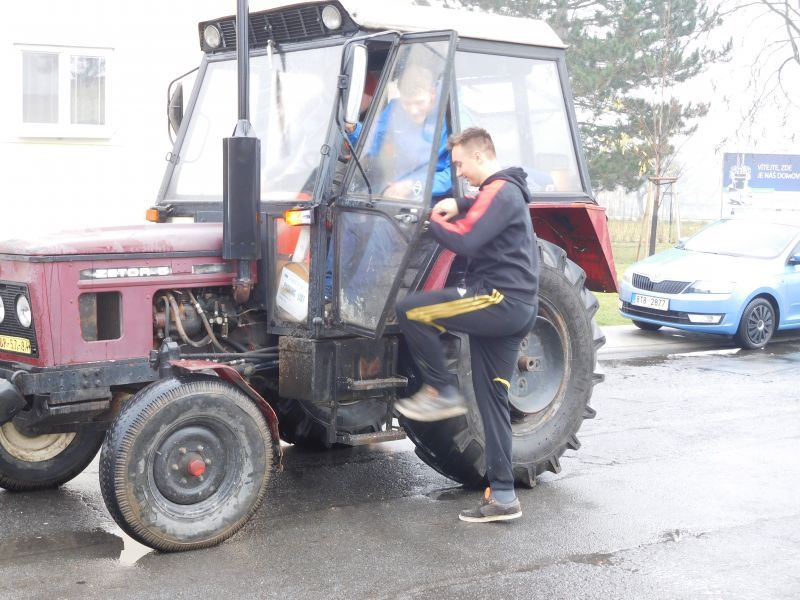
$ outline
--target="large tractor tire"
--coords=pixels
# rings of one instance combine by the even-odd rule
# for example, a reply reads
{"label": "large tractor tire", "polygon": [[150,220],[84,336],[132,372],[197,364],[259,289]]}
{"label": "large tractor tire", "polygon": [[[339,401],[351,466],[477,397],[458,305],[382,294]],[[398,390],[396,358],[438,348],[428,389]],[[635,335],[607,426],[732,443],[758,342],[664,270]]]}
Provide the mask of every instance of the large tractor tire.
{"label": "large tractor tire", "polygon": [[135,540],[159,551],[183,551],[213,546],[232,536],[248,521],[263,500],[272,462],[271,436],[266,421],[257,406],[242,392],[230,384],[211,376],[189,375],[161,380],[141,390],[129,400],[109,430],[100,458],[100,486],[107,508],[118,525]]}
{"label": "large tractor tire", "polygon": [[[547,471],[558,473],[561,469],[559,459],[567,449],[577,450],[580,446],[577,433],[584,419],[595,417],[595,411],[588,405],[594,385],[603,379],[596,366],[597,349],[606,341],[593,319],[598,307],[597,299],[584,286],[585,274],[558,246],[540,240],[539,313],[533,329],[520,344],[518,366],[512,378],[509,394],[513,435],[512,456],[515,483],[529,487],[535,485],[536,476]],[[442,474],[469,487],[487,486],[484,447],[484,431],[472,388],[468,336],[461,334],[443,334],[450,368],[458,376],[459,384],[471,408],[467,415],[433,423],[425,423],[404,419],[400,421],[416,447],[416,453],[427,464]]]}
{"label": "large tractor tire", "polygon": [[0,487],[10,491],[28,491],[55,488],[71,480],[83,471],[95,457],[103,441],[105,433],[101,431],[88,431],[46,434],[35,436],[29,436],[20,431],[11,421],[0,426]]}
{"label": "large tractor tire", "polygon": [[[280,436],[285,442],[313,450],[324,450],[336,445],[329,442],[327,432],[331,416],[330,407],[297,400],[281,398],[272,404],[278,418]],[[364,400],[362,401],[342,404],[337,407],[336,424],[337,431],[353,434],[380,432],[387,415],[387,403],[381,400]]]}

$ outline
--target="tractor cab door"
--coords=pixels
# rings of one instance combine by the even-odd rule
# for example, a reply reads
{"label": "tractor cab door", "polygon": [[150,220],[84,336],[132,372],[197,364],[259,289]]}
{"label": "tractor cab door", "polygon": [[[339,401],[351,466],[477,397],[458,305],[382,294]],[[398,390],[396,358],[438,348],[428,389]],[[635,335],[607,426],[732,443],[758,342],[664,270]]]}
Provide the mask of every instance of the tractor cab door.
{"label": "tractor cab door", "polygon": [[377,90],[355,144],[355,152],[334,210],[333,312],[338,327],[351,332],[379,338],[393,307],[412,251],[422,231],[425,219],[434,199],[451,195],[452,178],[446,141],[449,130],[445,122],[448,99],[452,85],[453,58],[457,37],[454,31],[403,35],[388,58]]}

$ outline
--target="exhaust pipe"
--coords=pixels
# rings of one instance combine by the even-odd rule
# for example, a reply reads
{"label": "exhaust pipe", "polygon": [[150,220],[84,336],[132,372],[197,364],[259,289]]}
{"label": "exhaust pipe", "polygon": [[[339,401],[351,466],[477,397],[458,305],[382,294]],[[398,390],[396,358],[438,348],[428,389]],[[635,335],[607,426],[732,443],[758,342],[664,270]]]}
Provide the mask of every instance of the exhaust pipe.
{"label": "exhaust pipe", "polygon": [[234,299],[241,305],[248,300],[254,283],[252,276],[252,264],[261,258],[261,246],[259,217],[260,207],[260,142],[249,120],[249,42],[248,38],[249,12],[247,0],[238,0],[237,7],[238,118],[233,137],[223,139],[223,259],[238,261],[237,278],[234,283]]}

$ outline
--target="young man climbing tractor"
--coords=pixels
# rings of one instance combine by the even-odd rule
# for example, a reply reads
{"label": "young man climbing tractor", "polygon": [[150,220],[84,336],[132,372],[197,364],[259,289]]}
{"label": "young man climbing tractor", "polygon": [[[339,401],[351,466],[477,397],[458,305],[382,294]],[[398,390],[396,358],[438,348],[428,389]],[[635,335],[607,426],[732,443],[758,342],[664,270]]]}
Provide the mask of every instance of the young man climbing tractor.
{"label": "young man climbing tractor", "polygon": [[397,304],[398,319],[411,353],[421,373],[423,385],[415,394],[396,403],[397,410],[407,418],[420,421],[434,421],[466,414],[467,407],[452,374],[446,369],[439,334],[447,330],[469,334],[473,386],[485,433],[487,478],[490,484],[478,508],[461,512],[459,518],[464,521],[483,522],[515,519],[521,516],[521,506],[515,494],[512,467],[512,436],[508,393],[520,342],[531,329],[537,315],[538,254],[528,206],[530,200],[525,173],[519,166],[500,170],[491,136],[484,129],[473,127],[450,137],[448,143],[455,172],[480,190],[475,198],[441,200],[431,209],[430,232],[441,245],[470,260],[463,286],[410,294]]}

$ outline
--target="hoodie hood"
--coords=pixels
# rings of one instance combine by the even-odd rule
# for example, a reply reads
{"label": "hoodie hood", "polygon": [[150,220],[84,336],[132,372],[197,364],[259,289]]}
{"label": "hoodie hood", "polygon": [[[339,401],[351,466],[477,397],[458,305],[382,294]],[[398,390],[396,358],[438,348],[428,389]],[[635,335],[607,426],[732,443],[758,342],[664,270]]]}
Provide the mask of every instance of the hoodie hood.
{"label": "hoodie hood", "polygon": [[531,203],[531,198],[527,183],[527,174],[521,167],[511,167],[497,172],[487,178],[482,184],[480,189],[495,180],[504,180],[514,184],[520,189],[526,203]]}

